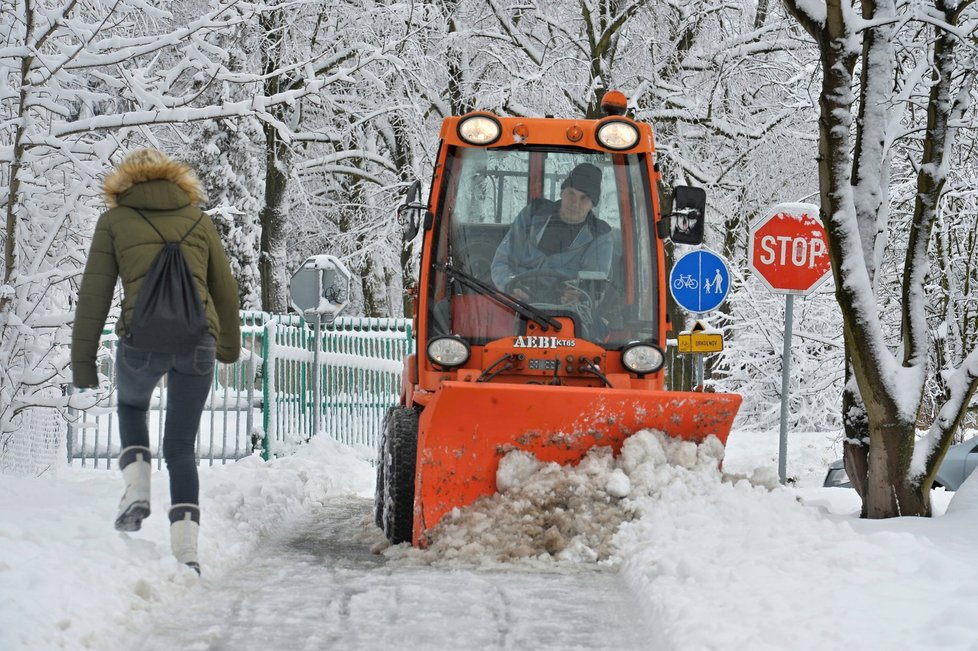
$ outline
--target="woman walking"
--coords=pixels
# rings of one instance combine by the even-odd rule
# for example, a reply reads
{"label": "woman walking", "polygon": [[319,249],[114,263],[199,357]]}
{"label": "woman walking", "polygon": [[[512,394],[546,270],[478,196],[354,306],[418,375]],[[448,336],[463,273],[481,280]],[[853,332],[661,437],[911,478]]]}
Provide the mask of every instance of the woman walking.
{"label": "woman walking", "polygon": [[196,553],[200,518],[198,477],[195,453],[196,437],[202,411],[213,381],[215,359],[227,364],[236,361],[241,350],[237,287],[218,233],[210,217],[197,206],[205,197],[199,180],[188,166],[172,159],[156,148],[132,151],[106,178],[103,187],[108,209],[98,220],[79,293],[72,335],[73,384],[80,388],[98,387],[96,360],[99,341],[112,301],[117,278],[122,278],[123,291],[122,310],[115,330],[119,337],[116,359],[116,384],[121,451],[118,460],[126,487],[114,526],[121,531],[137,531],[150,512],[151,451],[149,447],[148,412],[152,392],[162,376],[167,376],[167,404],[162,451],[169,472],[171,505],[169,511],[171,546],[176,559],[201,573]]}

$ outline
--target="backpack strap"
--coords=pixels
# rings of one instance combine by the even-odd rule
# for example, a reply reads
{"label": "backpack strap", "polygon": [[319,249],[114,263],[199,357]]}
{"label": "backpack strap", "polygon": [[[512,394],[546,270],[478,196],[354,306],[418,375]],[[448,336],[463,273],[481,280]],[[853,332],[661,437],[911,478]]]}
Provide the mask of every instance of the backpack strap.
{"label": "backpack strap", "polygon": [[201,210],[200,215],[191,227],[187,232],[178,242],[178,244],[182,244],[182,243],[190,234],[196,227],[202,219],[205,214]]}
{"label": "backpack strap", "polygon": [[[157,227],[148,219],[144,213],[137,208],[133,207],[133,208],[156,232],[164,243],[170,244],[173,243],[166,239]],[[201,211],[200,215],[184,236],[175,243],[182,244],[183,242],[197,226],[205,214]]]}

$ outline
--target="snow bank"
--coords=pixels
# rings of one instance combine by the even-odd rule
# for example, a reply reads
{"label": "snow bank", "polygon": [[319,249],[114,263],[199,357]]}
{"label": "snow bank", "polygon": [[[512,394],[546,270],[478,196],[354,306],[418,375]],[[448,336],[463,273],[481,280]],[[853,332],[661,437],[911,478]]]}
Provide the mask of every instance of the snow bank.
{"label": "snow bank", "polygon": [[[934,648],[933,628],[940,628],[939,649],[978,649],[978,633],[954,622],[961,603],[975,604],[974,571],[960,560],[971,556],[974,497],[966,492],[944,518],[860,521],[857,513],[837,516],[822,506],[853,491],[818,488],[805,492],[779,486],[774,468],[766,466],[738,475],[725,475],[719,468],[725,450],[714,438],[698,446],[646,430],[628,438],[617,460],[605,449],[595,449],[575,468],[543,463],[524,453],[510,453],[499,466],[498,493],[452,513],[431,531],[432,546],[425,552],[402,545],[386,550],[387,556],[429,564],[546,565],[579,571],[604,566],[616,567],[636,595],[657,635],[656,648],[765,650],[842,648],[854,644],[879,648]],[[941,598],[955,584],[951,601]],[[871,613],[853,604],[873,604]]]}
{"label": "snow bank", "polygon": [[[817,488],[799,492],[768,482],[770,471],[757,471],[750,482],[728,477],[719,483],[704,473],[693,473],[661,490],[657,497],[638,497],[636,505],[641,517],[622,525],[614,542],[624,560],[620,570],[645,605],[660,634],[677,649],[812,650],[850,647],[978,649],[978,634],[964,627],[955,611],[963,603],[974,603],[974,570],[948,551],[961,544],[964,526],[945,517],[867,521],[858,519],[858,500],[852,499],[852,515],[834,515],[821,505],[836,496],[853,498],[854,490]],[[942,630],[939,643],[933,635],[933,630]],[[872,604],[869,611],[858,604]]]}
{"label": "snow bank", "polygon": [[519,561],[609,563],[621,562],[621,551],[613,540],[621,525],[641,516],[642,500],[668,499],[670,494],[688,492],[690,483],[719,485],[723,445],[713,436],[700,446],[645,429],[626,439],[618,459],[608,447],[594,447],[576,467],[543,462],[523,451],[510,452],[501,460],[496,478],[498,492],[462,509],[455,509],[429,531],[430,545],[426,551],[414,550],[403,544],[384,551],[390,557],[411,559],[425,563],[453,562],[483,564]]}

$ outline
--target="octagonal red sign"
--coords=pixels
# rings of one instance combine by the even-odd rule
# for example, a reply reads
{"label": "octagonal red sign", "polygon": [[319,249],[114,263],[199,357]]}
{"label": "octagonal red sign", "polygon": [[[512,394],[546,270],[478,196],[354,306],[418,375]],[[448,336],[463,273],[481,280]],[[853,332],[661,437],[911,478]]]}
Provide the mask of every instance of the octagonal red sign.
{"label": "octagonal red sign", "polygon": [[777,204],[752,225],[750,233],[750,266],[769,289],[777,293],[805,295],[813,291],[828,278],[830,269],[827,237],[818,215],[818,208],[810,203]]}

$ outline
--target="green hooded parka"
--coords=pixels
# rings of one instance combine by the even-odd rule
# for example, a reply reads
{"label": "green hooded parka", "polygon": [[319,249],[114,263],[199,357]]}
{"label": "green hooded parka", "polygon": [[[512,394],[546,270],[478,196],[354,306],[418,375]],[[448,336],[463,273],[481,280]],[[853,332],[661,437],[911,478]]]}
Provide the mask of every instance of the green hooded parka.
{"label": "green hooded parka", "polygon": [[[158,233],[133,209],[138,208],[169,241],[179,241],[203,213],[197,205],[204,198],[200,183],[190,168],[155,150],[145,150],[149,155],[124,161],[105,179],[104,192],[109,209],[98,219],[78,297],[72,336],[73,385],[83,388],[98,386],[96,363],[99,342],[112,301],[117,279],[121,277],[123,289],[122,317],[116,324],[116,334],[125,336],[125,324],[130,321],[144,276],[163,245]],[[238,289],[219,235],[211,218],[205,215],[181,245],[207,316],[209,331],[217,341],[217,360],[227,363],[236,362],[240,353],[240,331]]]}

